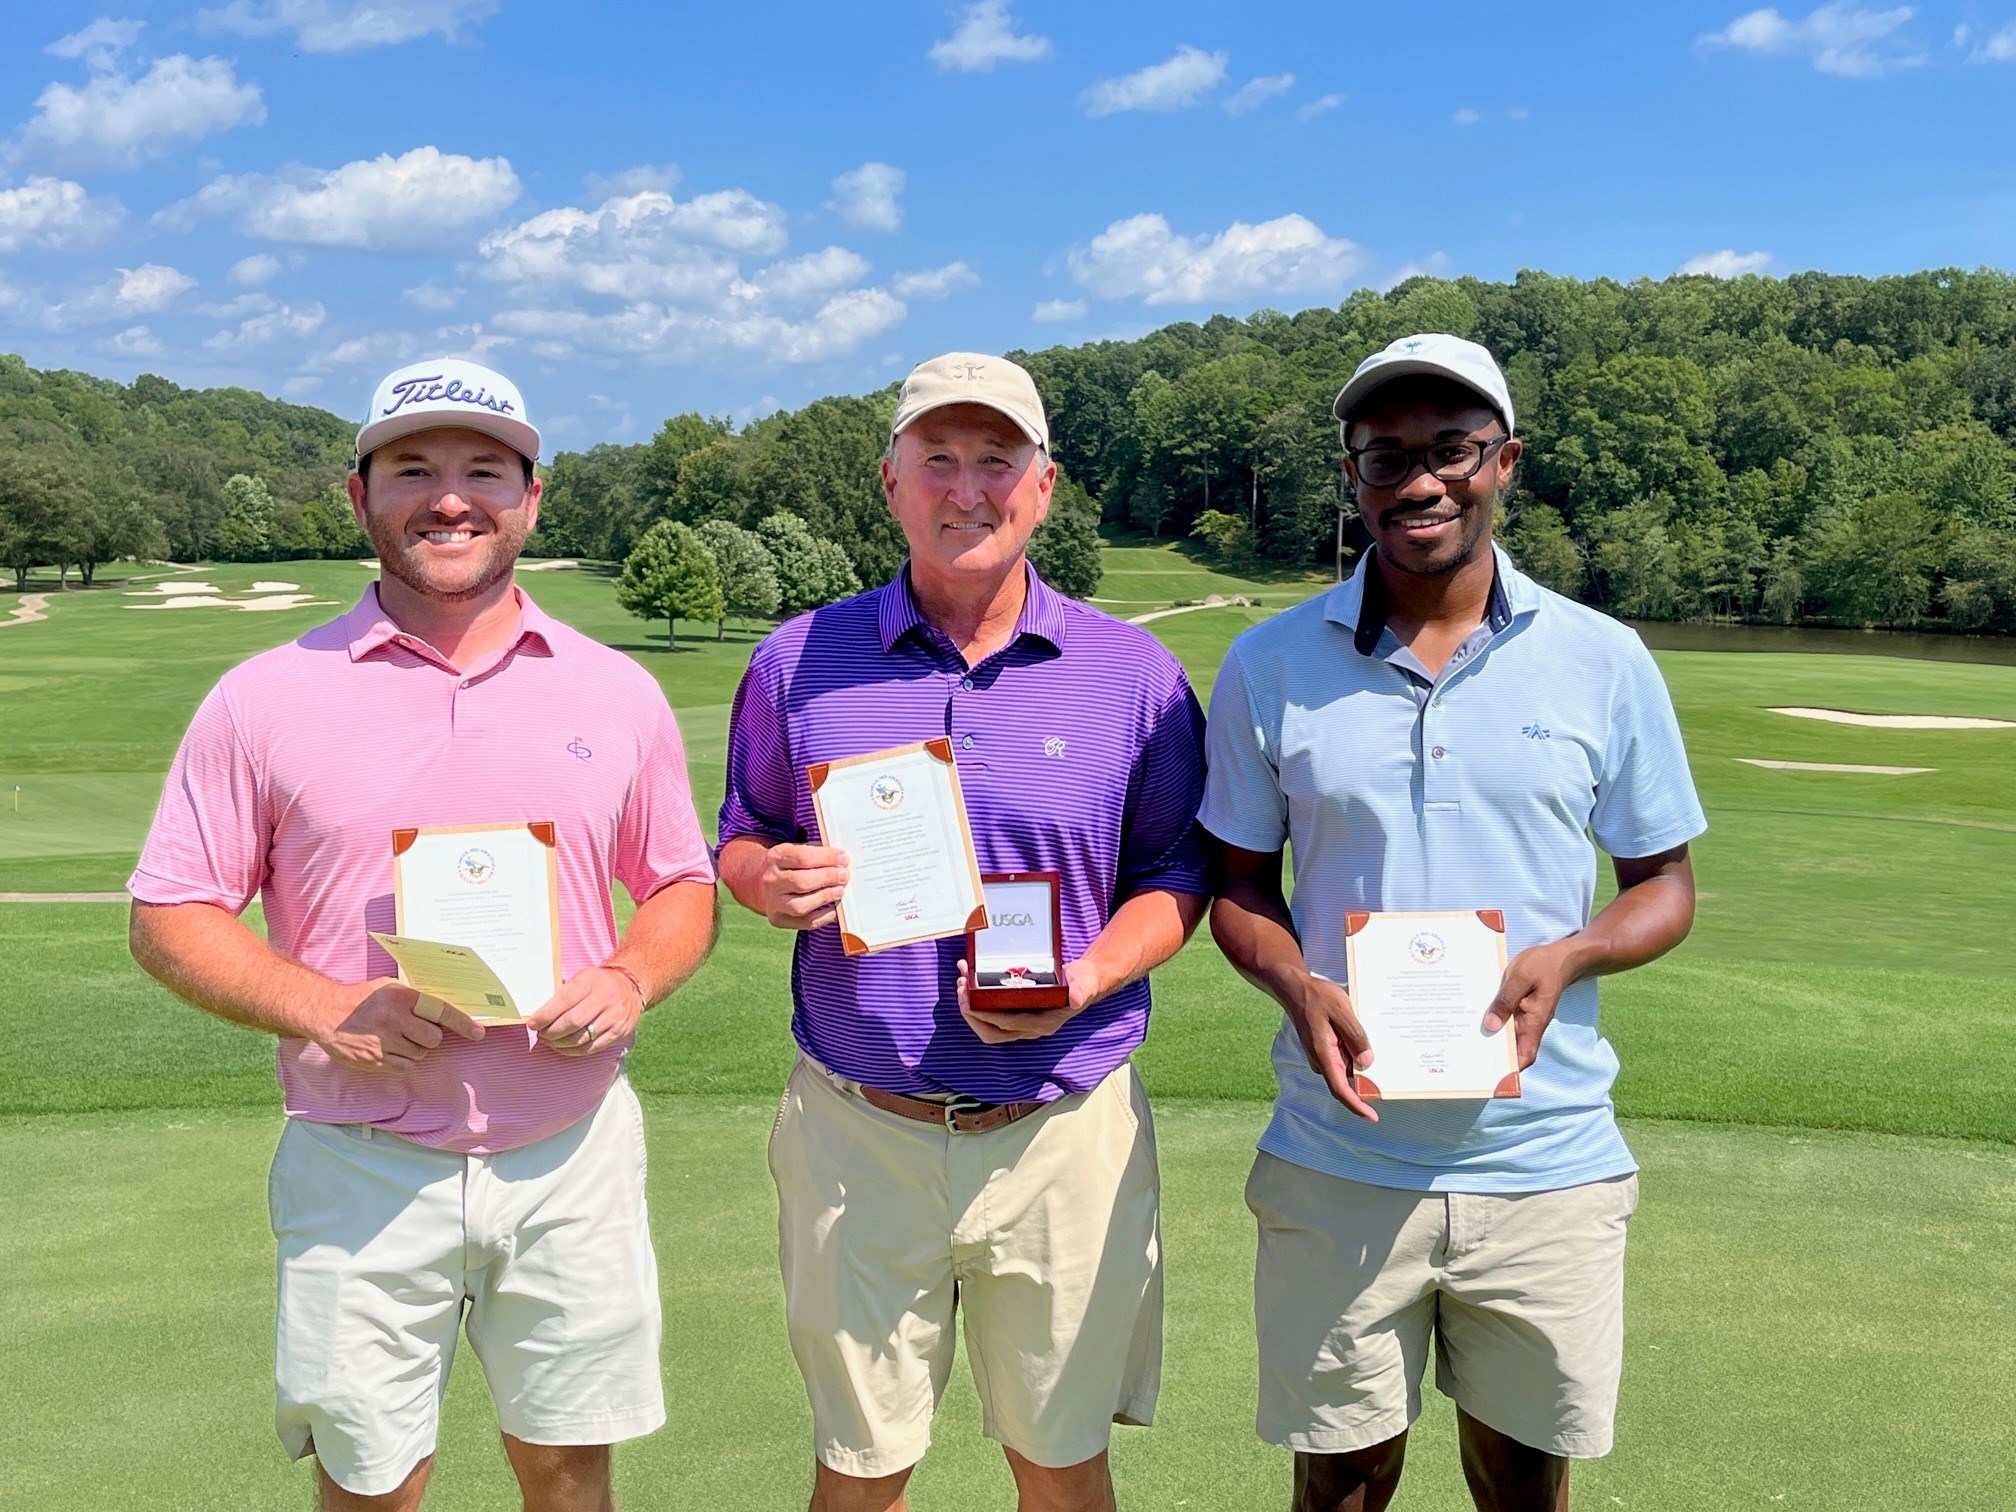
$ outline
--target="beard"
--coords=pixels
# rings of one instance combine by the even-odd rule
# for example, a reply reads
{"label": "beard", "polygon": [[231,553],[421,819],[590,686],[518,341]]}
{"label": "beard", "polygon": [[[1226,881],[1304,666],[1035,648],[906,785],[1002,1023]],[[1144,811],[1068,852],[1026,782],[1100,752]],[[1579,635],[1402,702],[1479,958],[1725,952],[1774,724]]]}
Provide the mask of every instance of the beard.
{"label": "beard", "polygon": [[[1475,559],[1480,550],[1488,548],[1497,500],[1495,493],[1488,498],[1460,507],[1456,517],[1456,540],[1444,548],[1425,557],[1399,549],[1380,552],[1382,561],[1393,569],[1413,576],[1444,577],[1454,573]],[[1372,532],[1376,544],[1382,540],[1385,526],[1390,520],[1419,512],[1418,508],[1401,506],[1382,511],[1376,528]]]}
{"label": "beard", "polygon": [[429,570],[421,551],[408,545],[406,538],[407,523],[373,514],[366,505],[366,530],[379,560],[381,571],[422,597],[441,603],[461,603],[481,598],[510,575],[530,533],[522,519],[522,510],[491,518],[492,532],[485,537],[481,556],[450,579]]}

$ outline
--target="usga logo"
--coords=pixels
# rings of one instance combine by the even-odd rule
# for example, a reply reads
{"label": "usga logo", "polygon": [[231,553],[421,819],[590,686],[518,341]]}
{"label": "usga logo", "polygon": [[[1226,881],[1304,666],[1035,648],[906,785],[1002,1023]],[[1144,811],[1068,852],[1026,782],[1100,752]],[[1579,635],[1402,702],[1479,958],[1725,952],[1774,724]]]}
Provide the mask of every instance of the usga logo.
{"label": "usga logo", "polygon": [[893,811],[902,805],[905,795],[901,782],[893,776],[886,774],[875,779],[870,788],[871,801],[880,810]]}
{"label": "usga logo", "polygon": [[458,857],[457,868],[458,874],[465,883],[473,886],[485,884],[494,877],[495,867],[494,857],[485,849],[473,847],[466,850]]}
{"label": "usga logo", "polygon": [[1010,913],[995,913],[990,916],[990,924],[995,927],[1028,927],[1034,924],[1033,916],[1024,912],[1012,912]]}

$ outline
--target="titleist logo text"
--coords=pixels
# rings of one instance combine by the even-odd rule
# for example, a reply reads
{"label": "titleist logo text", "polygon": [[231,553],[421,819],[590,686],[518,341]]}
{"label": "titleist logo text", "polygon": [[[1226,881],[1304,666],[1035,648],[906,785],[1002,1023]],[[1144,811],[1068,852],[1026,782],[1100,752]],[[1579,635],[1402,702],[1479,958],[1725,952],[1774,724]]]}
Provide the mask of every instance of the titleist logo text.
{"label": "titleist logo text", "polygon": [[509,414],[515,412],[515,404],[498,396],[491,396],[485,387],[465,388],[459,380],[441,381],[441,375],[436,374],[403,380],[393,386],[393,402],[383,410],[382,414],[389,416],[408,406],[441,401],[479,406],[500,414]]}

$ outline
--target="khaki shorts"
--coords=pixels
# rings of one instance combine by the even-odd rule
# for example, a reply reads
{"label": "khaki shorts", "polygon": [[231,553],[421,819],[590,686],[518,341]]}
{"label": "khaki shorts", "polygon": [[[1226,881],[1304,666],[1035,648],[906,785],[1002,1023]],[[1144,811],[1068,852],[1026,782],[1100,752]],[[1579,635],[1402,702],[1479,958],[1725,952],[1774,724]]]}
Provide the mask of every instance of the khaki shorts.
{"label": "khaki shorts", "polygon": [[435,1447],[438,1414],[462,1324],[482,1364],[504,1433],[534,1445],[600,1445],[640,1436],[663,1424],[658,1283],[645,1206],[645,1159],[640,1106],[626,1078],[618,1078],[595,1111],[568,1128],[524,1147],[482,1157],[432,1149],[362,1126],[289,1120],[274,1158],[268,1194],[278,1248],[277,1429],[294,1458],[314,1454],[335,1484],[358,1496],[382,1495],[396,1488]]}
{"label": "khaki shorts", "polygon": [[1302,1167],[1263,1152],[1257,1157],[1245,1194],[1260,1227],[1255,1289],[1261,1375],[1258,1433],[1263,1440],[1298,1452],[1340,1453],[1376,1445],[1404,1432],[1420,1413],[1422,1380],[1431,1336],[1436,1344],[1436,1386],[1470,1416],[1528,1446],[1559,1456],[1594,1459],[1610,1452],[1622,1360],[1624,1231],[1639,1197],[1635,1174],[1554,1191],[1519,1194],[1426,1193],[1360,1184]]}
{"label": "khaki shorts", "polygon": [[873,1108],[821,1067],[802,1056],[782,1099],[769,1153],[780,1201],[780,1245],[789,1338],[811,1398],[817,1459],[834,1471],[862,1478],[892,1474],[917,1463],[929,1446],[932,1418],[950,1375],[959,1313],[988,1436],[1047,1468],[1075,1465],[1107,1450],[1113,1422],[1149,1423],[1159,1385],[1162,1306],[1158,1178],[1149,1106],[1130,1065],[1124,1064],[1094,1088],[994,1131],[959,1134]]}

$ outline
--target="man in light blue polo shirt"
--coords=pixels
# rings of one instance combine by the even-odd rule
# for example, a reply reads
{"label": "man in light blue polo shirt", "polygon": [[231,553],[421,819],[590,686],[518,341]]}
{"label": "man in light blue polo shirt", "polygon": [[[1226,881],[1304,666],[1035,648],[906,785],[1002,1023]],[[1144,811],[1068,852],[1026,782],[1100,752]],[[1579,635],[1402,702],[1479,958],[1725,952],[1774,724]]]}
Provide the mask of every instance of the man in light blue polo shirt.
{"label": "man in light blue polo shirt", "polygon": [[[1465,1478],[1483,1512],[1566,1508],[1569,1460],[1608,1453],[1621,1365],[1624,1229],[1637,1200],[1636,1164],[1617,1131],[1610,1096],[1618,1061],[1599,1031],[1596,977],[1652,961],[1687,935],[1695,906],[1688,843],[1705,829],[1670,699],[1653,660],[1632,630],[1533,583],[1492,540],[1493,513],[1522,449],[1502,371],[1484,348],[1448,335],[1402,339],[1364,361],[1335,401],[1349,476],[1373,544],[1350,581],[1247,632],[1230,648],[1211,701],[1203,826],[1215,840],[1221,879],[1212,930],[1233,966],[1286,1010],[1273,1055],[1281,1090],[1246,1193],[1260,1226],[1255,1298],[1261,1357],[1260,1436],[1296,1452],[1295,1512],[1376,1512],[1392,1500],[1431,1342],[1438,1387],[1457,1403]],[[1513,959],[1484,1025],[1511,1021],[1523,1074],[1517,1099],[1363,1102],[1349,1074],[1376,1058],[1347,994],[1344,919],[1350,910],[1502,909]],[[1620,892],[1592,921],[1597,856],[1590,840],[1611,856]],[[1281,860],[1293,842],[1293,906],[1284,901]]]}

